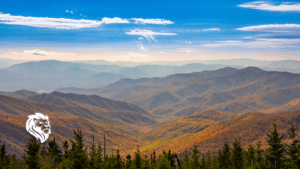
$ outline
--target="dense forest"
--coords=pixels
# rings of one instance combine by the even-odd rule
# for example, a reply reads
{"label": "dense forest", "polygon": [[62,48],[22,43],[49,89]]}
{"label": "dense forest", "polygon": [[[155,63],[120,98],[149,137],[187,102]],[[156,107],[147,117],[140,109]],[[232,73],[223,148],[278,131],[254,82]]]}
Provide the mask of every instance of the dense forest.
{"label": "dense forest", "polygon": [[243,149],[240,142],[240,138],[235,138],[232,143],[224,142],[222,148],[217,152],[201,152],[201,147],[197,147],[196,142],[191,150],[185,150],[184,154],[177,154],[169,150],[164,151],[159,155],[154,151],[148,156],[144,154],[137,148],[134,154],[122,157],[119,150],[117,150],[109,154],[107,152],[107,147],[105,137],[104,138],[103,144],[95,143],[94,135],[87,148],[83,143],[84,137],[81,130],[77,128],[74,132],[74,139],[66,140],[60,147],[54,138],[48,142],[48,145],[40,144],[36,138],[32,136],[29,139],[23,154],[19,159],[19,155],[12,155],[7,153],[5,147],[5,143],[0,142],[0,169],[296,169],[300,168],[300,141],[298,137],[295,133],[296,129],[293,124],[288,131],[289,145],[283,142],[284,135],[280,135],[277,128],[275,119],[273,124],[273,128],[269,130],[265,139],[268,143],[267,149],[261,149],[261,143],[259,142],[254,145],[249,145],[247,149]]}

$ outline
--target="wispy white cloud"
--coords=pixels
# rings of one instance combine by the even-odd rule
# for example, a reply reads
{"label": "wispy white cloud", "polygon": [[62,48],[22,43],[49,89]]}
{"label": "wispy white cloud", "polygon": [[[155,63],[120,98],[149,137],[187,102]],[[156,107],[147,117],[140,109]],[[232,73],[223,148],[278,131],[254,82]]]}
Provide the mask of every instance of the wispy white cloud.
{"label": "wispy white cloud", "polygon": [[140,50],[147,51],[147,50],[142,43],[138,43],[138,46]]}
{"label": "wispy white cloud", "polygon": [[122,23],[130,23],[127,19],[117,18],[119,17],[110,18],[104,17],[101,22],[107,24]]}
{"label": "wispy white cloud", "polygon": [[192,42],[190,41],[185,41],[185,43],[192,44]]}
{"label": "wispy white cloud", "polygon": [[175,23],[169,20],[159,19],[150,19],[136,18],[132,18],[132,20],[136,21],[133,23],[138,24],[159,24],[164,25],[169,24],[173,24]]}
{"label": "wispy white cloud", "polygon": [[287,39],[269,38],[261,38],[251,41],[236,41],[232,40],[224,41],[216,41],[216,43],[210,44],[205,44],[201,46],[204,47],[210,47],[214,48],[227,47],[235,47],[254,48],[286,48],[295,47],[299,45],[300,43],[300,39]]}
{"label": "wispy white cloud", "polygon": [[178,34],[172,33],[156,32],[154,32],[150,30],[140,30],[136,29],[134,30],[130,30],[130,32],[126,32],[126,34],[131,35],[139,35],[144,37],[149,40],[153,40],[156,41],[154,37],[155,36],[163,36],[176,35]]}
{"label": "wispy white cloud", "polygon": [[67,13],[76,14],[72,11],[66,10]]}
{"label": "wispy white cloud", "polygon": [[300,31],[300,24],[271,24],[267,25],[261,25],[253,26],[238,28],[235,30],[246,31],[253,31],[270,32],[285,32],[296,31]]}
{"label": "wispy white cloud", "polygon": [[86,15],[82,14],[79,15],[82,17],[88,17]]}
{"label": "wispy white cloud", "polygon": [[179,48],[175,51],[179,51],[189,53],[191,53],[196,50],[189,48]]}
{"label": "wispy white cloud", "polygon": [[283,2],[279,4],[276,4],[264,1],[256,1],[252,2],[239,5],[237,5],[237,6],[245,8],[258,9],[258,10],[275,11],[300,11],[300,4],[297,2]]}
{"label": "wispy white cloud", "polygon": [[210,28],[208,29],[203,29],[202,31],[206,32],[213,31],[220,31],[220,28]]}
{"label": "wispy white cloud", "polygon": [[10,14],[6,14],[0,13],[0,24],[19,25],[23,25],[37,27],[55,28],[58,29],[77,29],[82,28],[97,27],[101,25],[102,24],[125,23],[129,23],[130,22],[126,19],[122,19],[117,17],[113,18],[110,18],[104,17],[101,21],[97,20],[88,20],[84,19],[78,20],[72,19],[58,18],[38,17],[14,16]]}
{"label": "wispy white cloud", "polygon": [[38,57],[43,56],[47,58],[50,57],[66,57],[75,56],[76,54],[77,53],[62,52],[50,51],[46,51],[37,49],[34,49],[30,50],[25,50],[22,52],[10,52],[10,54],[24,57],[28,57],[32,56],[33,57],[34,55]]}

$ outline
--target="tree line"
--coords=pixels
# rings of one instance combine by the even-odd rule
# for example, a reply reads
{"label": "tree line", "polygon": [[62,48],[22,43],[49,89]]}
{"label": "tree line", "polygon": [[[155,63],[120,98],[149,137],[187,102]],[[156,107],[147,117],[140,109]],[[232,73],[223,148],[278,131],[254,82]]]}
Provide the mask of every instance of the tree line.
{"label": "tree line", "polygon": [[244,150],[241,145],[240,138],[235,138],[233,142],[229,143],[225,140],[222,147],[218,152],[214,153],[207,152],[201,153],[195,143],[191,151],[186,150],[181,156],[169,150],[163,151],[161,155],[157,156],[155,150],[148,156],[142,154],[138,148],[133,156],[129,155],[122,157],[119,150],[107,155],[106,148],[106,142],[104,134],[104,144],[96,143],[93,135],[89,146],[86,148],[83,142],[84,137],[81,130],[77,128],[74,132],[74,138],[64,142],[60,147],[55,138],[47,143],[49,145],[43,145],[38,142],[36,138],[32,136],[29,138],[22,158],[17,158],[16,155],[7,154],[5,144],[0,141],[0,169],[300,169],[300,141],[297,136],[294,124],[288,130],[288,136],[291,142],[290,144],[283,143],[283,139],[284,135],[280,135],[277,128],[275,119],[273,124],[273,128],[268,131],[266,138],[268,145],[267,149],[262,149],[260,141],[254,145],[250,145]]}

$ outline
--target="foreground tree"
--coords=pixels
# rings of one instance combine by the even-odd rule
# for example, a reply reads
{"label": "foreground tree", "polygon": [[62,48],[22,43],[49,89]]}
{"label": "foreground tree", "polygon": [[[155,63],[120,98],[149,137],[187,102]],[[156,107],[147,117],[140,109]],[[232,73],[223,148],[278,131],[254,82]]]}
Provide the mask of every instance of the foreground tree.
{"label": "foreground tree", "polygon": [[74,133],[74,140],[71,140],[71,142],[72,146],[70,151],[69,152],[69,159],[71,162],[71,168],[82,169],[87,167],[88,165],[88,157],[86,151],[86,149],[84,149],[83,139],[82,130],[78,129],[73,131]]}
{"label": "foreground tree", "polygon": [[231,155],[231,150],[229,145],[225,139],[225,141],[223,145],[222,150],[219,151],[218,161],[219,163],[219,167],[220,169],[224,169],[231,168],[232,167],[231,158],[230,159]]}
{"label": "foreground tree", "polygon": [[[6,153],[5,143],[4,142],[1,146],[0,144],[0,169],[4,168],[3,169],[9,168],[9,165],[10,161],[9,157]],[[1,140],[0,142],[1,144]]]}
{"label": "foreground tree", "polygon": [[289,139],[292,139],[292,143],[290,145],[286,145],[287,147],[286,153],[288,154],[289,158],[287,159],[288,163],[287,166],[291,167],[289,168],[293,167],[298,166],[296,167],[300,168],[300,144],[299,146],[300,141],[296,138],[297,136],[295,132],[296,130],[294,126],[295,125],[292,125],[288,132],[289,135]]}
{"label": "foreground tree", "polygon": [[276,120],[273,123],[274,130],[269,130],[269,133],[267,133],[266,142],[267,140],[268,144],[270,147],[266,149],[266,153],[265,156],[268,163],[268,167],[274,169],[284,168],[285,167],[284,156],[285,149],[282,140],[284,136],[283,134],[281,137],[277,129]]}
{"label": "foreground tree", "polygon": [[197,150],[197,146],[196,143],[195,143],[192,150],[193,154],[192,155],[193,162],[192,160],[192,168],[195,169],[200,168],[200,159],[199,161],[200,157],[199,153],[200,155],[200,153],[198,149]]}
{"label": "foreground tree", "polygon": [[26,152],[25,160],[26,166],[30,169],[38,169],[40,168],[39,157],[39,152],[41,144],[38,141],[34,136],[32,136],[27,140],[29,141],[27,145],[26,144],[25,154]]}
{"label": "foreground tree", "polygon": [[235,138],[234,143],[233,141],[232,156],[233,168],[236,169],[240,169],[244,167],[243,165],[244,160],[243,149],[241,148],[240,139]]}

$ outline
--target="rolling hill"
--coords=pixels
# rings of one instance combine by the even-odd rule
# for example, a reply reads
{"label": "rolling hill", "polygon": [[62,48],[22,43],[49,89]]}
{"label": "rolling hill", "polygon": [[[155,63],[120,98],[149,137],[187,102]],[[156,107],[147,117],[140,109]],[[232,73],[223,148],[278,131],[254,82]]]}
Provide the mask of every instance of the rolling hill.
{"label": "rolling hill", "polygon": [[287,132],[289,127],[293,124],[295,125],[297,130],[296,133],[300,134],[300,127],[299,123],[300,119],[300,110],[295,110],[297,111],[292,111],[276,113],[261,113],[257,112],[238,115],[232,119],[224,120],[218,122],[196,133],[187,133],[175,139],[171,139],[170,141],[160,142],[152,142],[145,146],[140,149],[145,154],[150,154],[154,150],[159,154],[164,150],[170,149],[174,152],[181,154],[183,156],[184,151],[193,147],[194,143],[196,143],[201,153],[205,153],[208,151],[212,152],[217,153],[218,149],[221,148],[225,140],[230,143],[236,138],[240,138],[241,140],[242,147],[245,148],[250,144],[254,145],[256,143],[260,140],[264,149],[267,146],[266,135],[269,129],[272,129],[272,124],[276,118],[278,129],[280,134],[285,134],[284,142],[288,142]]}
{"label": "rolling hill", "polygon": [[[87,146],[93,133],[98,141],[102,141],[104,133],[106,134],[107,141],[111,148],[122,147],[123,151],[126,151],[134,148],[137,144],[141,145],[144,143],[137,137],[143,134],[139,129],[144,126],[149,126],[157,122],[145,111],[134,105],[108,99],[102,98],[98,96],[87,96],[71,94],[64,94],[55,92],[51,94],[43,94],[31,96],[25,98],[19,99],[6,96],[0,94],[0,103],[1,127],[0,132],[1,140],[4,140],[8,146],[8,152],[21,153],[29,135],[24,128],[27,120],[27,116],[36,112],[41,112],[48,115],[52,126],[53,134],[58,140],[61,143],[69,138],[72,138],[73,132],[71,131],[78,127],[83,130],[83,134],[87,136],[85,142]],[[104,105],[107,109],[100,107]],[[113,109],[115,105],[119,105],[114,109]],[[34,102],[35,99],[40,102]],[[82,103],[78,102],[78,100],[84,102]],[[117,140],[125,140],[121,142]]]}

